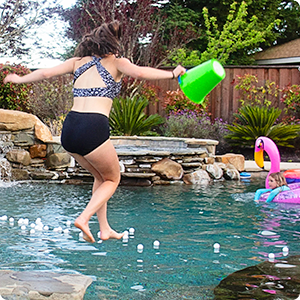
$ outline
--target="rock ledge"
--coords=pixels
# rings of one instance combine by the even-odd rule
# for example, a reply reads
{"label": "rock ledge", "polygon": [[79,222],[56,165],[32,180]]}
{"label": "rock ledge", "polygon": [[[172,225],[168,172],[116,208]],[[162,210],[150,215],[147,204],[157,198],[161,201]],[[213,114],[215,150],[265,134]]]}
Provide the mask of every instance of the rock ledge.
{"label": "rock ledge", "polygon": [[57,273],[45,271],[27,271],[21,272],[5,270],[0,272],[0,295],[5,299],[27,299],[42,300],[47,299],[51,300],[55,299],[64,300],[77,300],[83,299],[86,289],[90,285],[93,280],[89,277],[84,275],[76,274]]}

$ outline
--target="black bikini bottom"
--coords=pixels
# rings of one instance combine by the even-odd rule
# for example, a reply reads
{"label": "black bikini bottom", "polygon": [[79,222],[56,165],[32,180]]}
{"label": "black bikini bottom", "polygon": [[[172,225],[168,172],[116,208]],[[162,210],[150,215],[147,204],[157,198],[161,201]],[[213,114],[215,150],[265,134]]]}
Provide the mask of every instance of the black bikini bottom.
{"label": "black bikini bottom", "polygon": [[94,150],[108,140],[110,135],[110,131],[108,117],[102,114],[97,113],[70,111],[67,116],[64,122],[62,131],[61,140],[62,145],[67,152],[79,154],[83,156],[88,154]]}

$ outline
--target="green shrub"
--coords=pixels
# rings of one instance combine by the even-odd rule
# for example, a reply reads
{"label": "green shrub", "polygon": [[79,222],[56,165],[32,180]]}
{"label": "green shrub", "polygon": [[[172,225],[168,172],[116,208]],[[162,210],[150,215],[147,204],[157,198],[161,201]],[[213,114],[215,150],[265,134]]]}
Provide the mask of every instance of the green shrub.
{"label": "green shrub", "polygon": [[165,136],[176,137],[195,138],[206,139],[223,140],[224,136],[228,134],[227,126],[226,122],[223,122],[222,119],[217,119],[212,122],[210,117],[206,114],[198,114],[195,112],[188,110],[183,110],[183,111],[169,115],[166,120],[163,127],[162,126],[162,131]]}
{"label": "green shrub", "polygon": [[15,64],[9,65],[0,64],[0,107],[5,109],[18,110],[28,112],[29,110],[28,106],[29,96],[31,89],[31,84],[18,84],[8,83],[4,84],[3,81],[6,76],[11,73],[14,73],[21,76],[30,73],[29,69],[19,64]]}
{"label": "green shrub", "polygon": [[300,127],[299,125],[286,125],[282,123],[275,124],[281,113],[280,109],[272,107],[256,106],[247,105],[240,108],[234,115],[238,120],[231,125],[227,125],[227,128],[232,132],[225,137],[231,145],[245,147],[253,147],[257,138],[260,136],[266,136],[273,140],[278,146],[293,147],[291,143],[299,135]]}
{"label": "green shrub", "polygon": [[110,115],[109,121],[112,135],[124,135],[128,136],[135,135],[153,135],[154,133],[150,131],[153,127],[163,123],[163,118],[157,114],[148,116],[144,112],[144,111],[148,104],[148,100],[144,97],[135,97],[133,98],[115,98],[113,102],[112,109]]}
{"label": "green shrub", "polygon": [[267,99],[267,96],[276,97],[279,95],[280,90],[278,86],[275,82],[271,82],[267,80],[264,86],[258,86],[258,79],[256,75],[246,74],[242,76],[237,76],[237,80],[236,82],[235,89],[241,91],[243,97],[239,100],[242,105],[259,105],[270,106],[272,102]]}

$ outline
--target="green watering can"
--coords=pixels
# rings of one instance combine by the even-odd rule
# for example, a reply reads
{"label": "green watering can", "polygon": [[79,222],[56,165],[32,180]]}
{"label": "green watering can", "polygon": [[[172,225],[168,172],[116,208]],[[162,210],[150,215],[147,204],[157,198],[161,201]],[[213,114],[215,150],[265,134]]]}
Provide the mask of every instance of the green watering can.
{"label": "green watering can", "polygon": [[224,69],[222,65],[215,59],[211,59],[193,68],[188,70],[183,76],[178,77],[179,85],[184,94],[193,102],[200,104],[204,101],[206,95],[219,83],[224,79],[226,74]]}

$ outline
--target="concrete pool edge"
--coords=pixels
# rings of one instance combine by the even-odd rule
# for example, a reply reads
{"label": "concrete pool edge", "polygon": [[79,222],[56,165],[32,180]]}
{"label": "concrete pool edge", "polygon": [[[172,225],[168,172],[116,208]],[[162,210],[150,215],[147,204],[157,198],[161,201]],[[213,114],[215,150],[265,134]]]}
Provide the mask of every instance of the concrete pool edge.
{"label": "concrete pool edge", "polygon": [[[256,161],[247,161],[246,159],[245,164],[245,171],[248,172],[269,172],[271,165],[272,164],[268,161],[264,162],[265,166],[264,169],[259,168],[255,162]],[[300,163],[294,162],[281,162],[280,165],[280,170],[283,171],[293,169],[300,169]]]}

